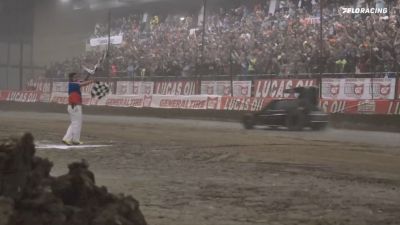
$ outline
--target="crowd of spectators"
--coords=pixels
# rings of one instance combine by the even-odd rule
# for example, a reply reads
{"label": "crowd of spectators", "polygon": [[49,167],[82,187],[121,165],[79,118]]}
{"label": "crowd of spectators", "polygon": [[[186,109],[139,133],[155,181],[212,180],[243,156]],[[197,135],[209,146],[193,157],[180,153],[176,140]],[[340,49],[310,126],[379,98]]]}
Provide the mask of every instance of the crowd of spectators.
{"label": "crowd of spectators", "polygon": [[[273,14],[269,13],[269,1],[248,4],[244,3],[240,7],[212,9],[207,10],[206,27],[203,46],[203,30],[197,16],[170,16],[163,18],[156,15],[149,16],[148,23],[143,23],[143,15],[133,15],[113,20],[112,27],[112,34],[123,34],[123,44],[111,46],[109,57],[110,59],[109,72],[110,76],[186,76],[232,74],[281,74],[325,73],[353,73],[397,71],[400,67],[400,5],[397,1],[367,0],[361,7],[369,8],[384,7],[389,9],[388,14],[343,14],[339,7],[355,7],[355,1],[348,0],[336,1],[327,1],[323,8],[322,43],[320,37],[320,8],[318,0],[290,0]],[[49,75],[62,77],[66,71],[79,69],[81,65],[89,64],[93,65],[101,55],[102,51],[91,51],[82,56],[51,65],[48,71]],[[107,26],[98,24],[92,37],[106,36],[108,32]]]}

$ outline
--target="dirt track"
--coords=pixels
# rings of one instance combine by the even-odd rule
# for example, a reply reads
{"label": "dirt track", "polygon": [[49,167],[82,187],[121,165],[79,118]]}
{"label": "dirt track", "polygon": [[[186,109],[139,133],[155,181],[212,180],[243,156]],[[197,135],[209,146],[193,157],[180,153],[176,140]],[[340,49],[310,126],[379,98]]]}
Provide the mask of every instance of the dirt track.
{"label": "dirt track", "polygon": [[[331,129],[322,133],[308,131],[303,133],[279,131],[256,130],[250,131],[243,130],[239,124],[203,121],[103,116],[85,116],[83,131],[83,142],[90,144],[111,144],[113,147],[78,150],[38,150],[39,155],[50,159],[55,162],[54,175],[66,172],[66,164],[84,157],[88,160],[99,184],[108,186],[112,192],[125,192],[134,196],[140,201],[142,210],[150,225],[194,225],[299,224],[372,224],[400,224],[400,133],[390,133],[349,131]],[[43,113],[0,112],[0,138],[25,131],[32,131],[38,144],[59,142],[68,124],[68,114]]]}

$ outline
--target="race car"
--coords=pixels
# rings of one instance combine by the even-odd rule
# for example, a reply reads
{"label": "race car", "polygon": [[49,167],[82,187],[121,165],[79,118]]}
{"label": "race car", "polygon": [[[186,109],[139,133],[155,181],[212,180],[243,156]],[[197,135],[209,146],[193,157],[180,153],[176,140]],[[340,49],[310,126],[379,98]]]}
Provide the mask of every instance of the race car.
{"label": "race car", "polygon": [[266,125],[272,127],[286,127],[290,130],[295,131],[303,130],[305,127],[309,127],[314,130],[321,130],[327,127],[329,120],[328,114],[321,111],[318,106],[319,99],[318,88],[316,87],[300,87],[287,90],[284,92],[297,94],[298,98],[291,99],[273,100],[268,104],[259,112],[246,114],[243,118],[243,124],[246,129],[251,129],[257,125]]}

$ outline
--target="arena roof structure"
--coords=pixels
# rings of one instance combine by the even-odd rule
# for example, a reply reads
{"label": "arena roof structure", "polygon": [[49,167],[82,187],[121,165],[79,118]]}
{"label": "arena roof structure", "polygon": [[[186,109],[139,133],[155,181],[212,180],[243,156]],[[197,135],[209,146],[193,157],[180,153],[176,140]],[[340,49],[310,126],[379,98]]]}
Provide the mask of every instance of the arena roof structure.
{"label": "arena roof structure", "polygon": [[137,6],[151,4],[173,4],[194,5],[198,5],[196,6],[203,4],[202,0],[198,1],[178,0],[59,0],[68,3],[72,3],[73,7],[75,10],[80,9],[84,9],[99,10],[113,8],[123,7],[130,6]]}

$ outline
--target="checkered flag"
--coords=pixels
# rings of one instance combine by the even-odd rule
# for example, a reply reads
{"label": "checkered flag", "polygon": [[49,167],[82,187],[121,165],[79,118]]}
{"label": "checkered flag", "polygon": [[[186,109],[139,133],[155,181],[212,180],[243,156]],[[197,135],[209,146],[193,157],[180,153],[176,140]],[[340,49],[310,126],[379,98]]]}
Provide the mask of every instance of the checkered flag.
{"label": "checkered flag", "polygon": [[108,55],[108,48],[104,53],[103,55],[97,62],[93,69],[91,69],[83,65],[82,66],[83,70],[87,72],[89,75],[93,75],[99,70],[101,70],[102,65],[103,67],[103,62],[107,59]]}
{"label": "checkered flag", "polygon": [[100,99],[107,95],[110,91],[110,89],[108,85],[104,83],[101,83],[97,81],[93,86],[91,91],[91,95],[94,99],[96,96],[99,100]]}

